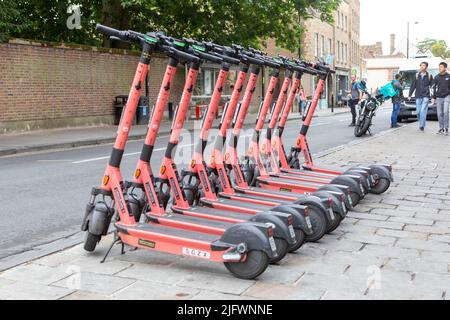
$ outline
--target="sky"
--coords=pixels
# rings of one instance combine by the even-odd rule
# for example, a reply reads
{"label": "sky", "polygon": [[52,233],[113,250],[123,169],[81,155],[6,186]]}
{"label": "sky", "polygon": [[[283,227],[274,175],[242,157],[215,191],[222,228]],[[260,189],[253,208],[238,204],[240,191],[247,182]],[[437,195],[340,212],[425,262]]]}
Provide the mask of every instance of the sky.
{"label": "sky", "polygon": [[427,37],[440,40],[445,40],[450,47],[450,0],[360,0],[361,6],[361,45],[373,44],[379,41],[383,42],[383,48],[384,54],[389,54],[390,42],[390,34],[396,34],[396,46],[398,50],[406,54],[407,32],[407,22],[411,21],[410,28],[411,54],[415,54],[413,45]]}

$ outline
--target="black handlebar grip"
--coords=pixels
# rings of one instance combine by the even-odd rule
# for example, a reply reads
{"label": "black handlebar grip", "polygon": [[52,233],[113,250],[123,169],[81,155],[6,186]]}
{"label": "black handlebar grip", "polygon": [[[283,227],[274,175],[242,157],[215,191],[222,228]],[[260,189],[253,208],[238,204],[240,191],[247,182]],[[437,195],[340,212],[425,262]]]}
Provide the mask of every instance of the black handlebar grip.
{"label": "black handlebar grip", "polygon": [[125,33],[125,32],[112,28],[99,24],[97,24],[96,27],[96,31],[111,37],[115,37],[125,41],[129,39],[124,39]]}
{"label": "black handlebar grip", "polygon": [[214,55],[207,53],[198,51],[194,51],[194,55],[195,54],[201,58],[201,59],[210,61],[211,62],[217,63],[221,63],[225,60],[220,56]]}
{"label": "black handlebar grip", "polygon": [[261,66],[265,65],[265,62],[263,60],[256,58],[243,54],[242,53],[243,62],[247,63]]}
{"label": "black handlebar grip", "polygon": [[281,64],[276,62],[269,59],[264,59],[263,61],[265,66],[270,67],[276,69],[277,69],[281,68]]}
{"label": "black handlebar grip", "polygon": [[196,63],[198,63],[200,62],[200,58],[196,56],[194,56],[190,54],[176,49],[172,47],[168,47],[168,52],[174,55],[181,60],[188,61]]}
{"label": "black handlebar grip", "polygon": [[223,55],[219,55],[223,61],[228,63],[231,64],[238,65],[240,64],[240,60],[239,59],[235,59],[235,58]]}

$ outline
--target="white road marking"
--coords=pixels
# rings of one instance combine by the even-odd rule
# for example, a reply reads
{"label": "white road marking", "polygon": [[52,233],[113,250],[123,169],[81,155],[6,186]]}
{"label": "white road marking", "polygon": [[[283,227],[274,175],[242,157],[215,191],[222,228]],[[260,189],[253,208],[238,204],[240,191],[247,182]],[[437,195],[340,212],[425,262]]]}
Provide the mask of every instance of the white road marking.
{"label": "white road marking", "polygon": [[41,160],[36,160],[36,162],[45,162],[43,163],[48,162],[71,162],[75,160],[71,160],[57,159],[43,159]]}
{"label": "white road marking", "polygon": [[[104,157],[100,157],[87,159],[75,161],[72,162],[72,164],[79,164],[84,163],[91,162],[108,159],[111,157],[109,156],[102,156]],[[123,155],[123,157],[135,155],[142,153],[139,151],[140,152],[127,153]],[[166,147],[162,148],[158,148],[153,150],[153,152],[163,151],[167,149]],[[177,148],[183,148],[192,146],[195,144],[189,144],[187,145],[182,145]]]}

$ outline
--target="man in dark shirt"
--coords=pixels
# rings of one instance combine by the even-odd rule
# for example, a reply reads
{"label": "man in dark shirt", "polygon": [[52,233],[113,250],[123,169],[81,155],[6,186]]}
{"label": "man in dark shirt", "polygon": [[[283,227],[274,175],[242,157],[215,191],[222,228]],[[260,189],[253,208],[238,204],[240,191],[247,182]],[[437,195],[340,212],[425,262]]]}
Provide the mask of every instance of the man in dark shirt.
{"label": "man in dark shirt", "polygon": [[449,135],[449,116],[450,94],[450,75],[447,71],[448,63],[442,62],[439,66],[439,74],[435,78],[432,85],[432,99],[433,105],[436,100],[437,106],[437,111],[439,123],[439,129],[438,134]]}
{"label": "man in dark shirt", "polygon": [[396,89],[397,93],[396,95],[392,97],[393,109],[391,116],[391,128],[395,128],[399,127],[398,123],[397,122],[399,111],[400,113],[401,104],[404,98],[403,97],[403,92],[404,88],[403,84],[401,80],[402,76],[400,74],[396,74],[395,78],[392,82],[393,87]]}
{"label": "man in dark shirt", "polygon": [[420,65],[420,69],[412,83],[409,94],[408,99],[410,100],[415,91],[417,116],[419,120],[419,129],[423,132],[425,128],[428,110],[428,106],[430,101],[430,88],[432,84],[433,79],[432,75],[428,71],[428,63],[423,61]]}

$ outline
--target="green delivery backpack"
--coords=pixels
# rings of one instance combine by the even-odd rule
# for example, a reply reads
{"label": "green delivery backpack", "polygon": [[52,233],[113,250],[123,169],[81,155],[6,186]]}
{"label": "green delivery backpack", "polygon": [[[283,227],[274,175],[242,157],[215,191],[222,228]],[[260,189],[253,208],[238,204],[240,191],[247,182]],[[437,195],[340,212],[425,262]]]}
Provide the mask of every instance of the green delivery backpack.
{"label": "green delivery backpack", "polygon": [[391,98],[397,95],[398,95],[398,90],[394,88],[393,84],[394,83],[390,82],[389,83],[382,87],[377,90],[386,98]]}

